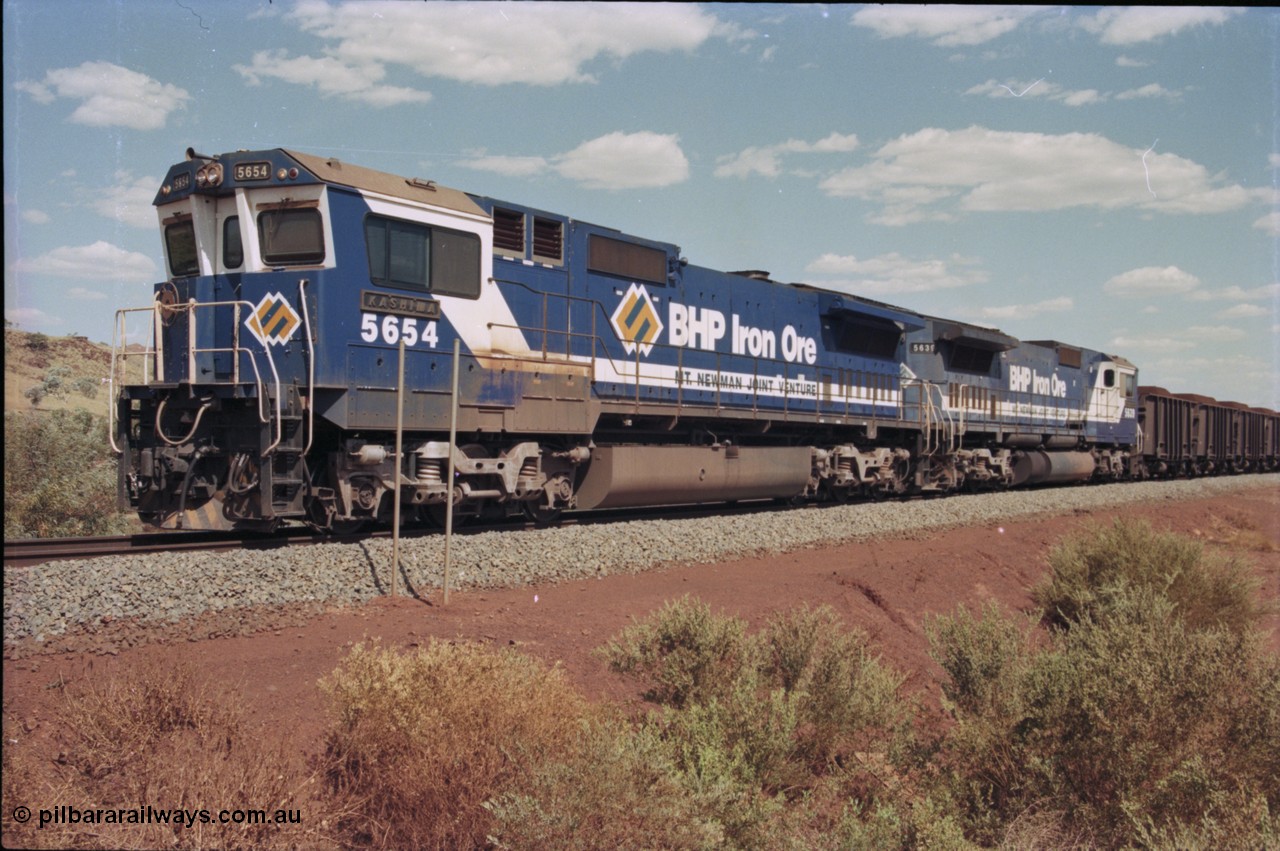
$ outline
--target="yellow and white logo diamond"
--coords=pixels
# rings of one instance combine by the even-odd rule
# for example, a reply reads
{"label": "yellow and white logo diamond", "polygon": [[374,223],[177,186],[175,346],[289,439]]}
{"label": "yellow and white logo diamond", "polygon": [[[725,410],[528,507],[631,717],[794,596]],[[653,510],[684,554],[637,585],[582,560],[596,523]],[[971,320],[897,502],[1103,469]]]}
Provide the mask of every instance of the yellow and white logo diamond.
{"label": "yellow and white logo diamond", "polygon": [[611,322],[627,354],[633,354],[638,346],[642,354],[649,355],[664,326],[659,317],[658,312],[645,287],[632,283],[611,317]]}
{"label": "yellow and white logo diamond", "polygon": [[285,344],[300,323],[300,318],[281,293],[269,293],[262,298],[245,324],[253,334],[264,346],[272,344]]}

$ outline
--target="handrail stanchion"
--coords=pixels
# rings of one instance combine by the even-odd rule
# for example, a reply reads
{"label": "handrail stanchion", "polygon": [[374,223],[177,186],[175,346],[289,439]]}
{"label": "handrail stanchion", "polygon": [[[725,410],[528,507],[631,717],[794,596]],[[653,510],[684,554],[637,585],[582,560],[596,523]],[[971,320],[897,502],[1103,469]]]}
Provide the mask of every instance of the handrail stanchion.
{"label": "handrail stanchion", "polygon": [[448,473],[447,477],[445,547],[443,590],[443,603],[447,606],[449,602],[451,567],[451,542],[453,522],[453,492],[455,472],[455,449],[457,429],[460,361],[460,339],[454,338],[453,349],[452,382],[450,420]]}
{"label": "handrail stanchion", "polygon": [[403,434],[404,386],[405,382],[405,342],[402,336],[399,341],[399,357],[397,391],[397,406],[393,499],[393,538],[391,572],[391,597],[398,597],[399,545],[400,539],[401,493]]}

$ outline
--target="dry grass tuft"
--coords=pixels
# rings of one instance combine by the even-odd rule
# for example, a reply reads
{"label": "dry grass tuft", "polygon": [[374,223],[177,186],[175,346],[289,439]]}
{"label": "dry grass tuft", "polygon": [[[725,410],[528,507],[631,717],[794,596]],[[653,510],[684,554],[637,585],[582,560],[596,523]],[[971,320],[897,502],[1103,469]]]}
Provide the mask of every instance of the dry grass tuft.
{"label": "dry grass tuft", "polygon": [[357,645],[321,687],[331,698],[334,720],[328,739],[328,787],[335,800],[349,807],[353,814],[339,823],[340,834],[347,844],[380,848],[452,849],[483,846],[494,819],[484,802],[525,784],[538,763],[566,759],[577,740],[586,705],[559,671],[513,651],[434,641],[428,646],[408,655],[374,645]]}

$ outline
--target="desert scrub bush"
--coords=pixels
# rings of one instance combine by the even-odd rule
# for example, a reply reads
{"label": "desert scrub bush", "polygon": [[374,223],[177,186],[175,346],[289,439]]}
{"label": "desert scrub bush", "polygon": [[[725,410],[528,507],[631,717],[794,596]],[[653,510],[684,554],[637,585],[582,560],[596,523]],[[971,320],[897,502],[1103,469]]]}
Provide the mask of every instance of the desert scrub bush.
{"label": "desert scrub bush", "polygon": [[[1047,821],[1069,826],[1086,842],[1112,847],[1134,844],[1145,835],[1184,836],[1210,824],[1242,843],[1258,833],[1280,803],[1280,728],[1277,724],[1280,674],[1276,657],[1263,649],[1258,635],[1222,628],[1192,629],[1173,603],[1149,587],[1128,586],[1110,593],[1104,619],[1086,613],[1067,630],[1054,632],[1047,647],[1037,650],[1012,638],[1021,625],[998,623],[1003,616],[990,608],[977,621],[964,614],[941,618],[931,626],[935,657],[947,670],[965,670],[969,685],[950,684],[955,723],[939,753],[948,793],[961,809],[971,839],[994,845],[1028,812],[1039,811]],[[989,658],[990,664],[957,665],[954,659]]]}
{"label": "desert scrub bush", "polygon": [[1150,588],[1176,605],[1178,614],[1191,627],[1224,626],[1241,633],[1252,628],[1265,611],[1257,596],[1258,584],[1241,560],[1207,555],[1200,543],[1177,534],[1154,531],[1146,522],[1121,520],[1108,527],[1091,527],[1052,548],[1049,558],[1049,576],[1031,592],[1049,624],[1066,629],[1088,615],[1096,619],[1105,618],[1114,598],[1132,588]]}
{"label": "desert scrub bush", "polygon": [[708,605],[687,597],[669,603],[646,619],[631,625],[601,650],[614,670],[640,679],[646,698],[664,707],[645,722],[663,744],[683,788],[697,801],[701,812],[724,832],[724,848],[806,847],[796,831],[810,818],[805,811],[816,790],[870,798],[883,781],[895,737],[905,735],[910,710],[897,694],[903,679],[870,654],[865,634],[845,629],[834,610],[801,608],[775,615],[752,637],[740,619],[712,613]]}
{"label": "desert scrub bush", "polygon": [[635,726],[616,718],[603,717],[582,721],[582,736],[563,761],[545,761],[534,767],[527,782],[483,805],[495,816],[489,839],[498,849],[554,848],[569,851],[670,849],[676,851],[722,847],[725,838],[723,828],[703,814],[701,803],[682,786],[666,745],[650,725]]}
{"label": "desert scrub bush", "polygon": [[[156,664],[127,679],[115,679],[79,692],[68,686],[56,715],[61,749],[55,761],[35,761],[26,740],[14,730],[5,731],[5,846],[121,849],[243,847],[270,849],[327,847],[313,778],[290,762],[284,740],[266,740],[248,729],[238,702],[196,677],[189,667]],[[190,823],[118,823],[90,821],[37,828],[34,821],[18,826],[7,819],[14,804],[35,805],[42,807],[69,806],[81,811],[137,810],[140,806],[179,807],[188,811],[209,810],[211,822],[189,814]],[[222,823],[215,819],[219,808],[264,809],[266,822]]]}
{"label": "desert scrub bush", "polygon": [[409,654],[373,645],[357,645],[320,685],[330,700],[333,718],[327,738],[328,786],[335,800],[350,806],[353,812],[339,823],[340,834],[349,844],[382,848],[452,849],[483,847],[495,820],[485,802],[522,789],[542,761],[563,762],[570,756],[586,711],[584,701],[567,683],[562,673],[513,651],[435,641]]}
{"label": "desert scrub bush", "polygon": [[5,414],[4,513],[4,533],[6,538],[84,536],[123,533],[133,526],[131,518],[116,511],[116,463],[107,440],[105,419],[82,410],[39,414],[11,412]]}
{"label": "desert scrub bush", "polygon": [[703,701],[731,690],[735,681],[753,665],[751,644],[745,640],[745,622],[738,618],[714,614],[708,605],[687,596],[667,603],[660,611],[645,620],[633,623],[598,651],[608,662],[611,670],[646,681],[650,685],[643,697],[651,702],[681,708],[689,703]]}
{"label": "desert scrub bush", "polygon": [[764,671],[798,696],[798,747],[815,772],[825,772],[831,763],[850,764],[861,753],[882,750],[902,735],[911,710],[898,694],[905,678],[885,665],[871,652],[866,632],[845,627],[836,612],[826,605],[815,610],[804,606],[772,616],[757,636],[767,663]]}

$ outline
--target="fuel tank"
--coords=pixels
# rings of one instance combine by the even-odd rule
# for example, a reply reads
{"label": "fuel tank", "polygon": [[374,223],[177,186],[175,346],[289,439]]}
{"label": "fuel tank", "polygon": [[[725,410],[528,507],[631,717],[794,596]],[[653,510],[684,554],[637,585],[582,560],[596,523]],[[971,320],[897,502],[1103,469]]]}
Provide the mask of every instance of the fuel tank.
{"label": "fuel tank", "polygon": [[741,447],[733,445],[703,446],[605,446],[594,449],[590,466],[578,491],[577,507],[582,509],[683,504],[769,498],[788,498],[802,493],[809,482],[812,464],[810,447]]}
{"label": "fuel tank", "polygon": [[1015,457],[1013,467],[1013,486],[1050,483],[1059,483],[1088,480],[1094,474],[1095,462],[1091,452],[1056,452],[1037,450],[1021,453]]}

